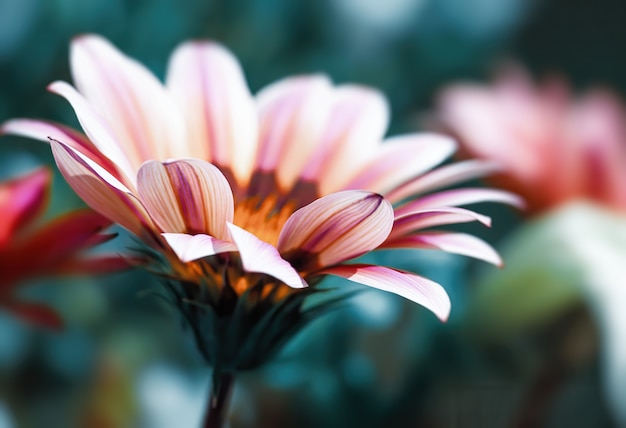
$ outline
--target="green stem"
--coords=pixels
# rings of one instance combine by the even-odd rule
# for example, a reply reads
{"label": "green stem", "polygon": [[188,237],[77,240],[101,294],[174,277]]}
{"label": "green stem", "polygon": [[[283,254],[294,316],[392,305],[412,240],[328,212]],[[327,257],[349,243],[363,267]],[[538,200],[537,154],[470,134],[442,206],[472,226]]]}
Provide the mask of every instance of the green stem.
{"label": "green stem", "polygon": [[209,404],[202,427],[205,428],[222,428],[225,422],[234,383],[234,373],[214,372],[213,386],[209,400]]}

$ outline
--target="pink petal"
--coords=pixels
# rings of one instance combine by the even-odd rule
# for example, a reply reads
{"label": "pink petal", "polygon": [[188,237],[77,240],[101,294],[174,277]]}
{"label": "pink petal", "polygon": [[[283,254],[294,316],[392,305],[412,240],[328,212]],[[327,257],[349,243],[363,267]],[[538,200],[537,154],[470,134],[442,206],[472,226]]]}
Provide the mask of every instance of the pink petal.
{"label": "pink petal", "polygon": [[104,38],[92,35],[77,37],[71,45],[71,69],[76,86],[94,108],[99,111],[122,146],[131,156],[136,170],[143,161],[150,159],[164,160],[171,157],[190,156],[185,149],[186,137],[184,131],[184,124],[182,115],[163,86],[153,74],[138,62],[125,56]]}
{"label": "pink petal", "polygon": [[55,82],[49,85],[48,89],[52,92],[62,96],[71,104],[84,131],[103,156],[111,160],[124,175],[123,183],[130,183],[134,186],[136,174],[136,169],[139,165],[139,160],[131,158],[128,152],[122,149],[119,140],[116,139],[111,128],[93,108],[82,95],[77,92],[73,87],[64,82]]}
{"label": "pink petal", "polygon": [[324,76],[307,76],[284,79],[265,88],[257,95],[260,121],[259,136],[259,149],[257,163],[258,169],[265,172],[276,171],[276,177],[280,186],[284,189],[290,189],[307,163],[311,154],[321,141],[328,121],[332,103],[331,82]]}
{"label": "pink petal", "polygon": [[[378,194],[362,191],[344,191],[325,196],[298,210],[287,220],[280,234],[277,247],[283,255],[300,269],[311,269],[315,267],[330,265],[359,256],[375,248],[386,239],[393,225],[393,209],[390,203]],[[320,266],[312,266],[313,263]]]}
{"label": "pink petal", "polygon": [[0,223],[0,248],[5,247],[12,239],[17,234],[19,229],[26,226],[35,220],[37,216],[41,214],[48,200],[48,193],[51,177],[50,171],[46,168],[39,168],[28,174],[0,183],[0,216],[2,220]]}
{"label": "pink petal", "polygon": [[388,239],[392,239],[403,235],[409,232],[436,226],[469,222],[478,221],[490,228],[491,224],[491,218],[466,209],[453,207],[444,208],[428,209],[406,214],[395,219],[392,231]]}
{"label": "pink petal", "polygon": [[421,210],[431,208],[457,206],[483,202],[496,202],[508,204],[520,208],[524,208],[525,204],[522,198],[512,193],[500,190],[479,188],[463,188],[444,191],[425,196],[408,203],[396,209],[396,215],[401,216],[413,211]]}
{"label": "pink petal", "polygon": [[177,48],[171,58],[167,74],[167,86],[179,104],[186,119],[189,132],[187,157],[193,157],[206,160],[222,167],[230,167],[238,181],[243,185],[247,184],[253,168],[254,157],[256,152],[258,121],[255,103],[249,91],[241,68],[235,57],[224,47],[212,42],[188,42]]}
{"label": "pink petal", "polygon": [[143,206],[122,183],[92,161],[72,148],[56,141],[52,141],[51,146],[54,157],[59,169],[72,189],[93,209],[114,222],[118,223],[143,239],[152,240],[154,237],[151,231],[155,228],[148,214]]}
{"label": "pink petal", "polygon": [[391,239],[383,244],[380,248],[413,248],[436,249],[442,250],[451,253],[463,255],[482,260],[498,266],[502,266],[502,261],[498,253],[488,244],[482,240],[472,235],[461,233],[440,232],[423,232],[419,234]]}
{"label": "pink petal", "polygon": [[217,167],[207,162],[196,159],[190,159],[162,163],[155,161],[148,161],[140,168],[138,176],[138,190],[140,198],[162,229],[167,232],[198,234],[208,234],[222,240],[228,239],[226,223],[232,221],[234,213],[234,204],[232,192],[226,179]]}
{"label": "pink petal", "polygon": [[257,238],[257,237],[243,229],[231,223],[227,223],[232,239],[235,243],[239,251],[243,267],[245,271],[267,274],[281,281],[292,288],[300,288],[307,287],[307,284],[289,262],[283,259],[275,247]]}
{"label": "pink petal", "polygon": [[433,312],[441,321],[447,321],[451,307],[451,302],[444,288],[436,282],[417,275],[385,267],[359,264],[330,267],[319,273],[339,276],[378,289],[396,294],[421,305]]}
{"label": "pink petal", "polygon": [[[109,159],[102,155],[93,143],[83,134],[75,130],[60,124],[50,122],[28,119],[13,119],[4,123],[0,128],[0,134],[11,134],[39,140],[44,142],[49,143],[50,139],[59,140],[97,162],[113,175],[118,175],[116,166]],[[118,179],[123,179],[119,175]]]}
{"label": "pink petal", "polygon": [[111,221],[100,214],[89,209],[84,209],[71,212],[56,218],[35,232],[19,245],[19,250],[26,254],[38,254],[36,264],[40,265],[46,263],[53,265],[63,259],[74,255],[81,250],[109,239],[102,235],[102,239],[98,239],[99,233],[111,225]]}
{"label": "pink petal", "polygon": [[363,189],[383,193],[388,192],[411,179],[424,173],[442,162],[456,150],[456,143],[450,138],[441,135],[425,134],[413,134],[389,139],[381,145],[378,151],[372,158],[350,182],[345,185],[345,189]]}
{"label": "pink petal", "polygon": [[328,194],[340,190],[342,185],[365,163],[378,147],[386,131],[389,120],[389,107],[386,100],[382,94],[374,89],[352,85],[343,85],[336,88],[333,92],[333,103],[324,133],[317,147],[305,164],[302,174],[302,179],[312,182],[319,182],[320,194]]}
{"label": "pink petal", "polygon": [[398,202],[413,195],[422,194],[470,180],[483,177],[502,170],[501,166],[494,162],[478,160],[468,160],[470,161],[459,162],[443,166],[427,173],[401,186],[386,194],[386,197],[393,203]]}
{"label": "pink petal", "polygon": [[168,244],[181,261],[188,262],[221,253],[227,252],[238,251],[237,246],[231,242],[217,239],[211,236],[202,234],[196,235],[192,235],[177,233],[163,233],[162,235]]}

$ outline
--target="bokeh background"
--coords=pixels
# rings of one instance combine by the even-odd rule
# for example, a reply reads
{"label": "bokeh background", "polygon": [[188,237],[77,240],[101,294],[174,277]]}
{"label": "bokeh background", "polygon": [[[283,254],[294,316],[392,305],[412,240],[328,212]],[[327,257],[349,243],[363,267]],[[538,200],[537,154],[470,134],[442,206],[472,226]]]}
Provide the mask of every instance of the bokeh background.
{"label": "bokeh background", "polygon": [[[513,256],[503,271],[464,258],[432,252],[384,253],[376,256],[393,265],[422,273],[443,283],[454,301],[451,320],[443,326],[428,311],[396,296],[374,291],[364,292],[304,330],[271,365],[238,378],[231,412],[230,427],[617,427],[626,420],[620,409],[624,396],[607,382],[607,343],[612,337],[603,326],[610,323],[567,263],[557,274],[530,257],[538,248],[550,255],[564,251],[549,235],[563,221],[558,216],[531,226],[523,214],[487,205],[480,210],[494,215],[494,227],[488,231],[471,229]],[[252,91],[287,75],[322,71],[338,82],[356,82],[377,87],[387,95],[392,109],[391,134],[419,130],[434,109],[436,96],[445,86],[463,79],[489,83],[495,66],[505,61],[517,61],[537,77],[555,73],[565,77],[576,91],[600,84],[619,95],[626,92],[626,25],[626,3],[616,0],[324,0],[310,1],[274,0],[0,0],[0,122],[13,117],[38,117],[76,125],[70,106],[44,89],[52,80],[69,80],[68,47],[71,39],[81,33],[100,33],[163,77],[169,53],[182,41],[193,38],[212,38],[228,46],[241,60]],[[136,271],[99,278],[49,279],[29,284],[24,293],[53,305],[68,323],[64,332],[42,331],[0,312],[0,427],[192,428],[198,426],[207,398],[210,371],[201,361],[179,316],[159,295],[163,291],[157,279]],[[0,180],[42,164],[54,165],[46,144],[4,135],[0,141]],[[83,205],[57,172],[48,218]],[[124,232],[108,247],[124,253],[134,242]],[[623,230],[626,224],[618,219],[595,219],[598,225]],[[539,272],[520,281],[505,272]],[[617,243],[612,254],[626,256],[626,248]],[[577,228],[562,233],[577,235]],[[532,244],[519,244],[520,236]]]}

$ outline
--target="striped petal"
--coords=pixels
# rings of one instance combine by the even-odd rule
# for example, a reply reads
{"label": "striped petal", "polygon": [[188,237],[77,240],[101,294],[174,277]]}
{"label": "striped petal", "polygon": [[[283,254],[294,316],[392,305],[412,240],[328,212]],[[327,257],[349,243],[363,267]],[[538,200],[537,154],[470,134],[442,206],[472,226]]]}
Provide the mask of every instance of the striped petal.
{"label": "striped petal", "polygon": [[70,61],[73,77],[77,88],[102,116],[113,131],[116,138],[130,155],[136,169],[147,159],[165,159],[176,156],[189,156],[184,149],[186,138],[184,134],[184,123],[181,113],[174,104],[164,87],[150,71],[138,62],[124,55],[105,39],[93,34],[76,38],[71,45]]}
{"label": "striped petal", "polygon": [[322,139],[329,116],[332,103],[331,82],[324,76],[307,76],[284,79],[265,88],[257,95],[260,122],[259,135],[259,148],[257,166],[260,171],[267,172],[275,171],[278,184],[284,189],[289,189],[294,183],[307,163],[311,154]]}
{"label": "striped petal", "polygon": [[150,242],[154,240],[154,236],[152,232],[155,228],[150,217],[143,206],[122,183],[94,162],[74,149],[60,142],[52,140],[51,144],[52,152],[59,169],[72,189],[93,209],[114,222],[118,223],[136,235]]}
{"label": "striped petal", "polygon": [[421,276],[385,267],[359,264],[335,266],[327,269],[319,273],[339,276],[371,287],[396,294],[421,305],[433,312],[441,321],[447,321],[451,307],[451,303],[448,295],[443,287],[437,283]]}
{"label": "striped petal", "polygon": [[475,188],[463,188],[439,192],[425,196],[403,205],[396,209],[396,215],[401,216],[411,212],[424,209],[465,205],[484,202],[496,202],[508,204],[518,208],[524,208],[525,204],[522,198],[512,193],[493,189]]}
{"label": "striped petal", "polygon": [[282,258],[277,249],[273,246],[257,238],[257,237],[243,229],[231,223],[228,223],[228,228],[231,234],[231,238],[238,248],[244,270],[251,272],[267,274],[281,281],[292,288],[300,288],[307,287],[307,284],[289,262]]}
{"label": "striped petal", "polygon": [[329,194],[341,189],[348,179],[354,175],[362,164],[366,162],[371,154],[375,152],[386,131],[389,120],[389,107],[385,98],[380,92],[370,88],[353,85],[343,85],[336,88],[333,92],[334,101],[328,122],[324,134],[311,158],[307,162],[302,173],[302,178],[307,181],[318,182],[321,194]]}
{"label": "striped petal", "polygon": [[234,56],[226,49],[218,44],[209,42],[189,42],[178,47],[171,58],[167,74],[167,86],[179,104],[186,120],[189,133],[189,144],[187,157],[203,159],[222,167],[230,167],[241,185],[246,185],[250,177],[256,152],[258,122],[255,104],[247,86],[242,69]]}
{"label": "striped petal", "polygon": [[383,244],[380,248],[408,248],[439,249],[451,253],[463,255],[485,261],[498,266],[502,266],[502,261],[498,253],[488,244],[484,241],[472,235],[462,233],[440,232],[433,232],[421,233],[417,235],[408,236],[391,239]]}
{"label": "striped petal", "polygon": [[119,140],[116,139],[111,128],[93,108],[89,102],[71,86],[65,82],[58,81],[49,85],[48,89],[52,92],[62,96],[71,104],[82,127],[86,134],[96,147],[101,154],[112,161],[124,175],[121,181],[134,188],[136,173],[137,161],[133,164],[132,159],[127,155],[127,151],[122,149]]}
{"label": "striped petal", "polygon": [[225,223],[232,221],[234,213],[234,204],[232,192],[226,179],[217,167],[205,161],[194,159],[190,159],[162,163],[157,161],[148,161],[140,168],[138,176],[138,190],[140,198],[159,225],[165,232],[196,234],[207,234],[223,240],[229,239]]}
{"label": "striped petal", "polygon": [[478,160],[468,160],[470,161],[459,162],[443,166],[427,173],[393,190],[384,196],[393,203],[399,202],[408,197],[419,194],[423,194],[432,191],[470,180],[483,177],[502,170],[502,166],[494,162]]}
{"label": "striped petal", "polygon": [[0,128],[0,134],[11,134],[34,139],[49,143],[51,139],[58,140],[82,153],[86,156],[94,160],[112,174],[121,180],[122,178],[117,171],[114,163],[100,153],[94,144],[83,134],[73,129],[63,125],[51,122],[28,119],[13,119],[4,123]]}
{"label": "striped petal", "polygon": [[32,222],[42,211],[45,206],[48,199],[47,196],[51,178],[51,172],[46,168],[40,168],[24,176],[18,177],[0,184],[0,215],[2,219],[0,223],[0,248],[5,247],[11,240],[16,231]]}
{"label": "striped petal", "polygon": [[491,218],[467,209],[452,207],[446,208],[428,209],[404,215],[395,219],[392,231],[388,239],[392,239],[414,231],[436,226],[463,223],[477,221],[488,227],[491,227]]}
{"label": "striped petal", "polygon": [[363,189],[381,193],[388,192],[409,180],[431,169],[445,160],[456,150],[456,143],[450,138],[434,134],[414,134],[389,139],[382,145],[369,162],[364,165],[361,170],[344,188],[351,189]]}
{"label": "striped petal", "polygon": [[202,234],[196,235],[192,235],[177,233],[162,233],[163,237],[181,261],[188,262],[221,253],[228,252],[237,251],[237,247],[234,243],[217,239],[211,236]]}
{"label": "striped petal", "polygon": [[325,196],[298,210],[287,220],[280,234],[277,247],[283,255],[301,270],[331,265],[356,257],[374,249],[386,239],[393,225],[393,209],[390,203],[378,194],[362,191],[344,191]]}

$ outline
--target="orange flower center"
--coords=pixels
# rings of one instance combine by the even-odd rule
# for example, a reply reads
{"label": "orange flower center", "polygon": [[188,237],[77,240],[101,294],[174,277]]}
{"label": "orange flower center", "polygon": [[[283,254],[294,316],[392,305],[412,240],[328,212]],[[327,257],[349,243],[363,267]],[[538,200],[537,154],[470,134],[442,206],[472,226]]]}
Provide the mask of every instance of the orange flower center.
{"label": "orange flower center", "polygon": [[249,198],[235,205],[234,218],[234,223],[238,226],[253,234],[260,239],[272,245],[276,246],[282,228],[289,217],[295,210],[295,203],[286,203],[281,207],[277,207],[278,196],[273,195],[262,200],[258,197]]}

